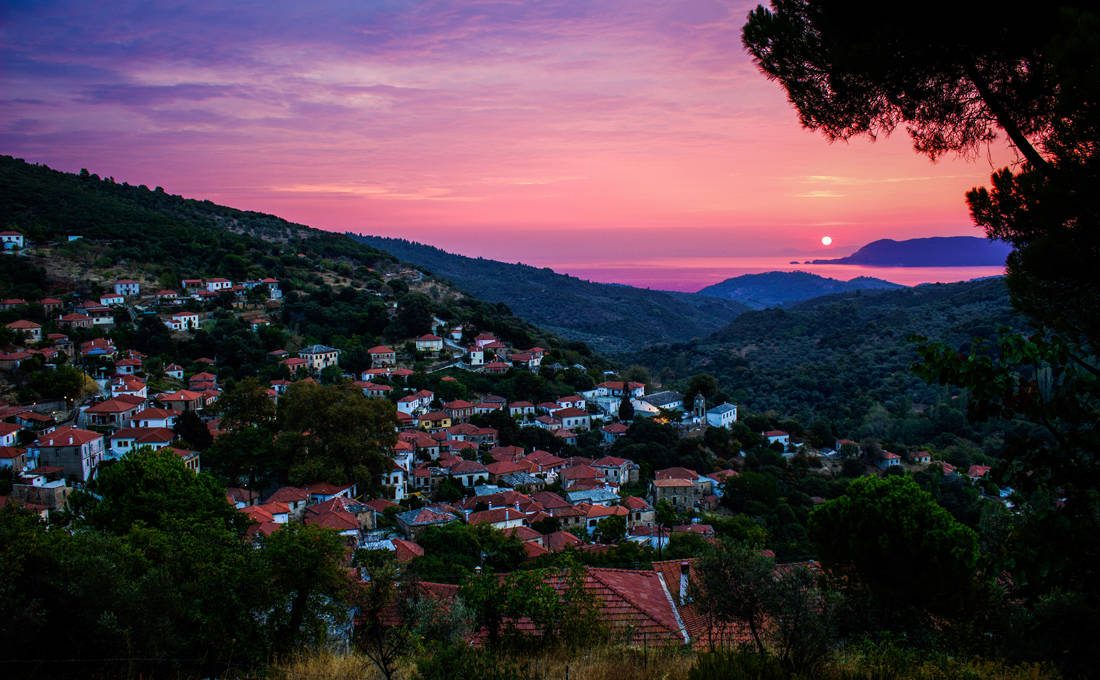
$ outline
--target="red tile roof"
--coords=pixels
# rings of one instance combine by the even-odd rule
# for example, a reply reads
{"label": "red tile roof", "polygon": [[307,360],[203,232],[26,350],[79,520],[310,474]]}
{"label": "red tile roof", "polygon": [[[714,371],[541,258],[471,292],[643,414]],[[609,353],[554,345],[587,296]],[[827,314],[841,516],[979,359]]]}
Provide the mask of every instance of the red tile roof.
{"label": "red tile roof", "polygon": [[102,434],[69,426],[57,429],[38,438],[34,445],[42,447],[59,447],[81,445],[103,438]]}

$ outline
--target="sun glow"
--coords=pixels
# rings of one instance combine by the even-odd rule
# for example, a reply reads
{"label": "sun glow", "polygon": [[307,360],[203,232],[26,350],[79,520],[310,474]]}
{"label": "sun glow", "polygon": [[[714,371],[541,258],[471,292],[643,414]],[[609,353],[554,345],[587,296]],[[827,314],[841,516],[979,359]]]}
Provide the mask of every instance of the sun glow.
{"label": "sun glow", "polygon": [[820,239],[822,240],[821,241],[822,245],[827,246],[831,245],[833,239],[829,236],[825,236]]}

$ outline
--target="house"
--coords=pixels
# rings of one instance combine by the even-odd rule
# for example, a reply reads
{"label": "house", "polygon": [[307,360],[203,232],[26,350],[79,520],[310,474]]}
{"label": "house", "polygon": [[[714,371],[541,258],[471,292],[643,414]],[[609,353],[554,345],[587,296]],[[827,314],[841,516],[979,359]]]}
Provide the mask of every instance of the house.
{"label": "house", "polygon": [[[211,279],[205,279],[203,283],[206,290],[212,293],[217,293],[221,291],[230,289],[233,286],[232,281],[222,278],[213,278]],[[185,280],[184,288],[187,288],[187,281]]]}
{"label": "house", "polygon": [[164,369],[166,375],[179,380],[183,380],[184,369],[180,365],[173,363],[166,365]]}
{"label": "house", "polygon": [[173,314],[164,321],[165,325],[174,331],[183,332],[200,328],[199,315],[193,312],[179,312]]}
{"label": "house", "polygon": [[471,488],[478,484],[489,481],[489,470],[480,462],[463,459],[449,468],[450,476],[465,488]]}
{"label": "house", "polygon": [[931,463],[931,456],[930,452],[926,451],[918,451],[910,456],[913,463],[918,464],[927,464]]}
{"label": "house", "polygon": [[140,294],[140,283],[134,280],[128,279],[124,279],[114,283],[114,291],[116,295],[126,297],[135,296]]}
{"label": "house", "polygon": [[65,475],[73,477],[82,482],[87,482],[92,478],[103,459],[105,448],[105,439],[102,434],[69,426],[65,426],[42,435],[27,448],[28,459],[34,460],[40,466],[53,466],[60,467]]}
{"label": "house", "polygon": [[339,484],[333,484],[325,482],[317,482],[307,486],[306,489],[309,493],[310,497],[310,504],[321,503],[332,499],[338,497],[352,498],[355,494],[355,485]]}
{"label": "house", "polygon": [[0,244],[5,251],[10,250],[19,250],[24,248],[24,235],[19,232],[11,230],[0,231]]}
{"label": "house", "polygon": [[475,345],[480,348],[484,348],[488,345],[498,342],[497,341],[494,335],[487,333],[483,333],[475,336]]}
{"label": "house", "polygon": [[602,392],[601,396],[607,396],[621,398],[626,391],[633,398],[641,399],[644,396],[645,384],[631,381],[626,382],[622,381],[607,381],[597,385],[596,391]]}
{"label": "house", "polygon": [[307,365],[311,372],[318,373],[327,367],[337,365],[341,350],[323,345],[315,344],[298,351],[298,357],[306,361]]}
{"label": "house", "polygon": [[976,464],[970,466],[968,469],[967,476],[972,482],[984,479],[992,469],[990,466]]}
{"label": "house", "polygon": [[170,410],[155,408],[150,407],[140,411],[133,415],[129,423],[129,427],[142,428],[174,428],[178,417],[178,412]]}
{"label": "house", "polygon": [[628,496],[622,499],[621,503],[629,512],[627,519],[628,528],[632,528],[638,526],[648,526],[654,524],[655,520],[655,509],[643,499],[633,496]]}
{"label": "house", "polygon": [[169,303],[177,303],[179,300],[179,295],[175,290],[167,289],[162,289],[155,293],[156,297],[162,302]]}
{"label": "house", "polygon": [[667,501],[676,509],[691,509],[698,500],[694,484],[688,479],[666,479],[664,480],[653,480],[651,493],[654,505],[659,504],[662,500]]}
{"label": "house", "polygon": [[443,348],[443,341],[441,337],[430,334],[426,334],[415,339],[415,343],[416,351],[421,352],[440,352]]}
{"label": "house", "polygon": [[411,540],[416,541],[427,528],[433,526],[441,526],[459,520],[453,513],[436,510],[430,507],[423,508],[410,510],[396,515],[397,523],[405,535]]}
{"label": "house", "polygon": [[279,281],[276,279],[268,277],[260,280],[260,284],[267,287],[268,291],[268,296],[270,300],[279,300],[284,296],[279,286]]}
{"label": "house", "polygon": [[712,427],[719,427],[729,429],[737,420],[737,406],[726,402],[709,409],[706,413],[707,424]]}
{"label": "house", "polygon": [[502,375],[508,372],[511,367],[509,364],[498,361],[494,361],[488,363],[483,366],[483,371],[486,373],[496,375]]}
{"label": "house", "polygon": [[396,351],[391,347],[379,345],[368,349],[368,353],[371,358],[371,368],[377,367],[391,366],[396,364]]}
{"label": "house", "polygon": [[763,432],[760,435],[770,444],[778,443],[785,447],[786,447],[790,444],[789,434],[783,431],[775,430]]}
{"label": "house", "polygon": [[256,504],[259,499],[259,494],[248,489],[231,487],[226,489],[226,497],[228,502],[236,509],[242,509]]}
{"label": "house", "polygon": [[394,461],[390,470],[380,474],[381,482],[383,486],[387,491],[390,500],[399,503],[408,496],[408,471]]}
{"label": "house", "polygon": [[86,426],[106,428],[121,428],[127,426],[135,415],[145,408],[146,399],[126,395],[109,399],[90,406],[80,414],[81,423]]}
{"label": "house", "polygon": [[98,357],[113,358],[116,354],[116,348],[111,340],[104,338],[95,338],[80,344],[80,354],[84,357]]}
{"label": "house", "polygon": [[450,416],[443,412],[435,411],[418,416],[416,420],[417,425],[420,429],[433,430],[445,429],[451,427],[452,423]]}
{"label": "house", "polygon": [[673,391],[662,391],[641,397],[641,400],[659,409],[670,410],[683,410],[683,394]]}
{"label": "house", "polygon": [[75,328],[90,328],[93,324],[93,318],[87,315],[80,313],[73,313],[61,316],[58,320],[58,325],[62,327]]}
{"label": "house", "polygon": [[885,470],[891,467],[900,466],[901,462],[900,456],[891,452],[883,451],[876,463],[879,468]]}
{"label": "house", "polygon": [[585,411],[575,407],[569,407],[556,410],[551,413],[552,417],[560,421],[562,428],[575,431],[578,430],[586,430],[590,429],[590,415]]}
{"label": "house", "polygon": [[518,401],[516,402],[512,402],[508,405],[509,413],[512,417],[518,417],[522,419],[527,416],[534,416],[535,412],[535,406],[533,403],[524,401]]}
{"label": "house", "polygon": [[115,368],[117,374],[123,376],[131,376],[142,369],[142,359],[128,357],[116,361]]}
{"label": "house", "polygon": [[28,320],[17,320],[6,324],[6,328],[16,332],[17,334],[21,334],[31,342],[36,343],[42,341],[42,326],[36,323]]}
{"label": "house", "polygon": [[593,462],[592,467],[602,472],[603,477],[609,484],[620,485],[638,481],[639,471],[639,466],[631,460],[612,456],[606,456]]}
{"label": "house", "polygon": [[0,448],[0,469],[10,468],[16,476],[21,473],[25,468],[26,464],[26,449],[8,445],[2,445]]}
{"label": "house", "polygon": [[201,411],[205,406],[205,401],[202,393],[195,392],[188,390],[181,390],[171,393],[167,393],[159,396],[158,400],[167,406],[169,410],[181,413],[188,411]]}
{"label": "house", "polygon": [[124,427],[114,432],[110,438],[110,455],[114,458],[118,458],[135,449],[145,446],[149,446],[156,450],[168,447],[175,438],[175,433],[170,429],[158,427],[150,428]]}
{"label": "house", "polygon": [[473,414],[474,404],[462,400],[454,400],[443,404],[443,410],[451,419],[453,423],[467,423]]}
{"label": "house", "polygon": [[92,316],[92,326],[113,326],[114,322],[114,317],[113,312],[109,307],[98,305],[83,308],[86,314]]}
{"label": "house", "polygon": [[306,367],[308,364],[307,360],[297,357],[292,357],[280,361],[279,364],[285,366],[291,375],[297,375],[298,371]]}
{"label": "house", "polygon": [[0,421],[0,446],[9,447],[13,446],[17,443],[19,431],[23,429],[20,425]]}
{"label": "house", "polygon": [[487,524],[499,530],[514,529],[523,526],[527,516],[523,512],[510,508],[497,508],[471,513],[467,518],[467,523],[472,525],[481,524]]}
{"label": "house", "polygon": [[467,353],[469,364],[472,366],[482,366],[485,362],[485,358],[483,349],[475,345],[467,348]]}
{"label": "house", "polygon": [[627,426],[621,423],[611,423],[600,428],[604,444],[612,444],[616,440],[626,434],[628,430]]}
{"label": "house", "polygon": [[392,392],[393,388],[389,385],[377,384],[370,382],[356,381],[352,383],[357,387],[360,388],[365,396],[372,398],[385,398]]}
{"label": "house", "polygon": [[105,294],[99,297],[99,303],[104,306],[123,305],[126,299],[122,295],[114,294]]}
{"label": "house", "polygon": [[62,300],[55,298],[42,298],[39,302],[46,314],[52,314],[60,310],[63,304]]}

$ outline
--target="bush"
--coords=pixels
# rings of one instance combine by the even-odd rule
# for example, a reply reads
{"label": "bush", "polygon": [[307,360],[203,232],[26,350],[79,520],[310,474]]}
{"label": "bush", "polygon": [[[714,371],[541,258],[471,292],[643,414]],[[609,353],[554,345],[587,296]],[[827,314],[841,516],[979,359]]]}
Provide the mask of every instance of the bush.
{"label": "bush", "polygon": [[764,654],[756,654],[739,649],[738,651],[721,651],[699,654],[688,675],[688,680],[788,680],[792,678],[775,657]]}
{"label": "bush", "polygon": [[438,648],[418,660],[414,680],[520,680],[524,677],[519,666],[511,661],[489,651],[476,649],[464,644]]}

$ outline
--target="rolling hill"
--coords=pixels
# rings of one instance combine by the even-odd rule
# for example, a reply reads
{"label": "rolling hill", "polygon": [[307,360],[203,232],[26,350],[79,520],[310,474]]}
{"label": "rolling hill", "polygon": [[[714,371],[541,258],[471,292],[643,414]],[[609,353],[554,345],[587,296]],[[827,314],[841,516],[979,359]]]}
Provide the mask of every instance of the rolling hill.
{"label": "rolling hill", "polygon": [[543,328],[571,339],[584,341],[599,352],[617,352],[635,350],[654,342],[684,341],[703,336],[720,328],[749,308],[739,302],[690,293],[658,291],[619,285],[589,282],[548,269],[451,254],[440,249],[406,240],[371,236],[354,236],[363,243],[414,264],[450,281],[475,296],[488,301],[505,303],[517,315]]}
{"label": "rolling hill", "polygon": [[825,295],[860,290],[893,290],[905,287],[888,281],[869,277],[859,277],[846,281],[821,276],[801,271],[789,272],[775,272],[749,274],[728,279],[699,290],[698,294],[734,300],[755,309],[786,305]]}
{"label": "rolling hill", "polygon": [[929,386],[911,372],[911,364],[918,359],[916,344],[908,339],[912,333],[959,347],[975,338],[992,339],[1000,327],[1025,328],[1024,319],[1010,307],[1007,289],[1001,277],[961,283],[928,285],[870,293],[861,291],[825,296],[783,308],[746,312],[719,331],[694,342],[653,346],[623,359],[646,366],[665,383],[676,383],[699,373],[711,373],[718,379],[719,387],[735,403],[751,412],[775,411],[779,416],[794,416],[805,424],[821,416],[855,433],[875,402],[903,408],[904,404],[935,404],[944,397],[942,390]]}

